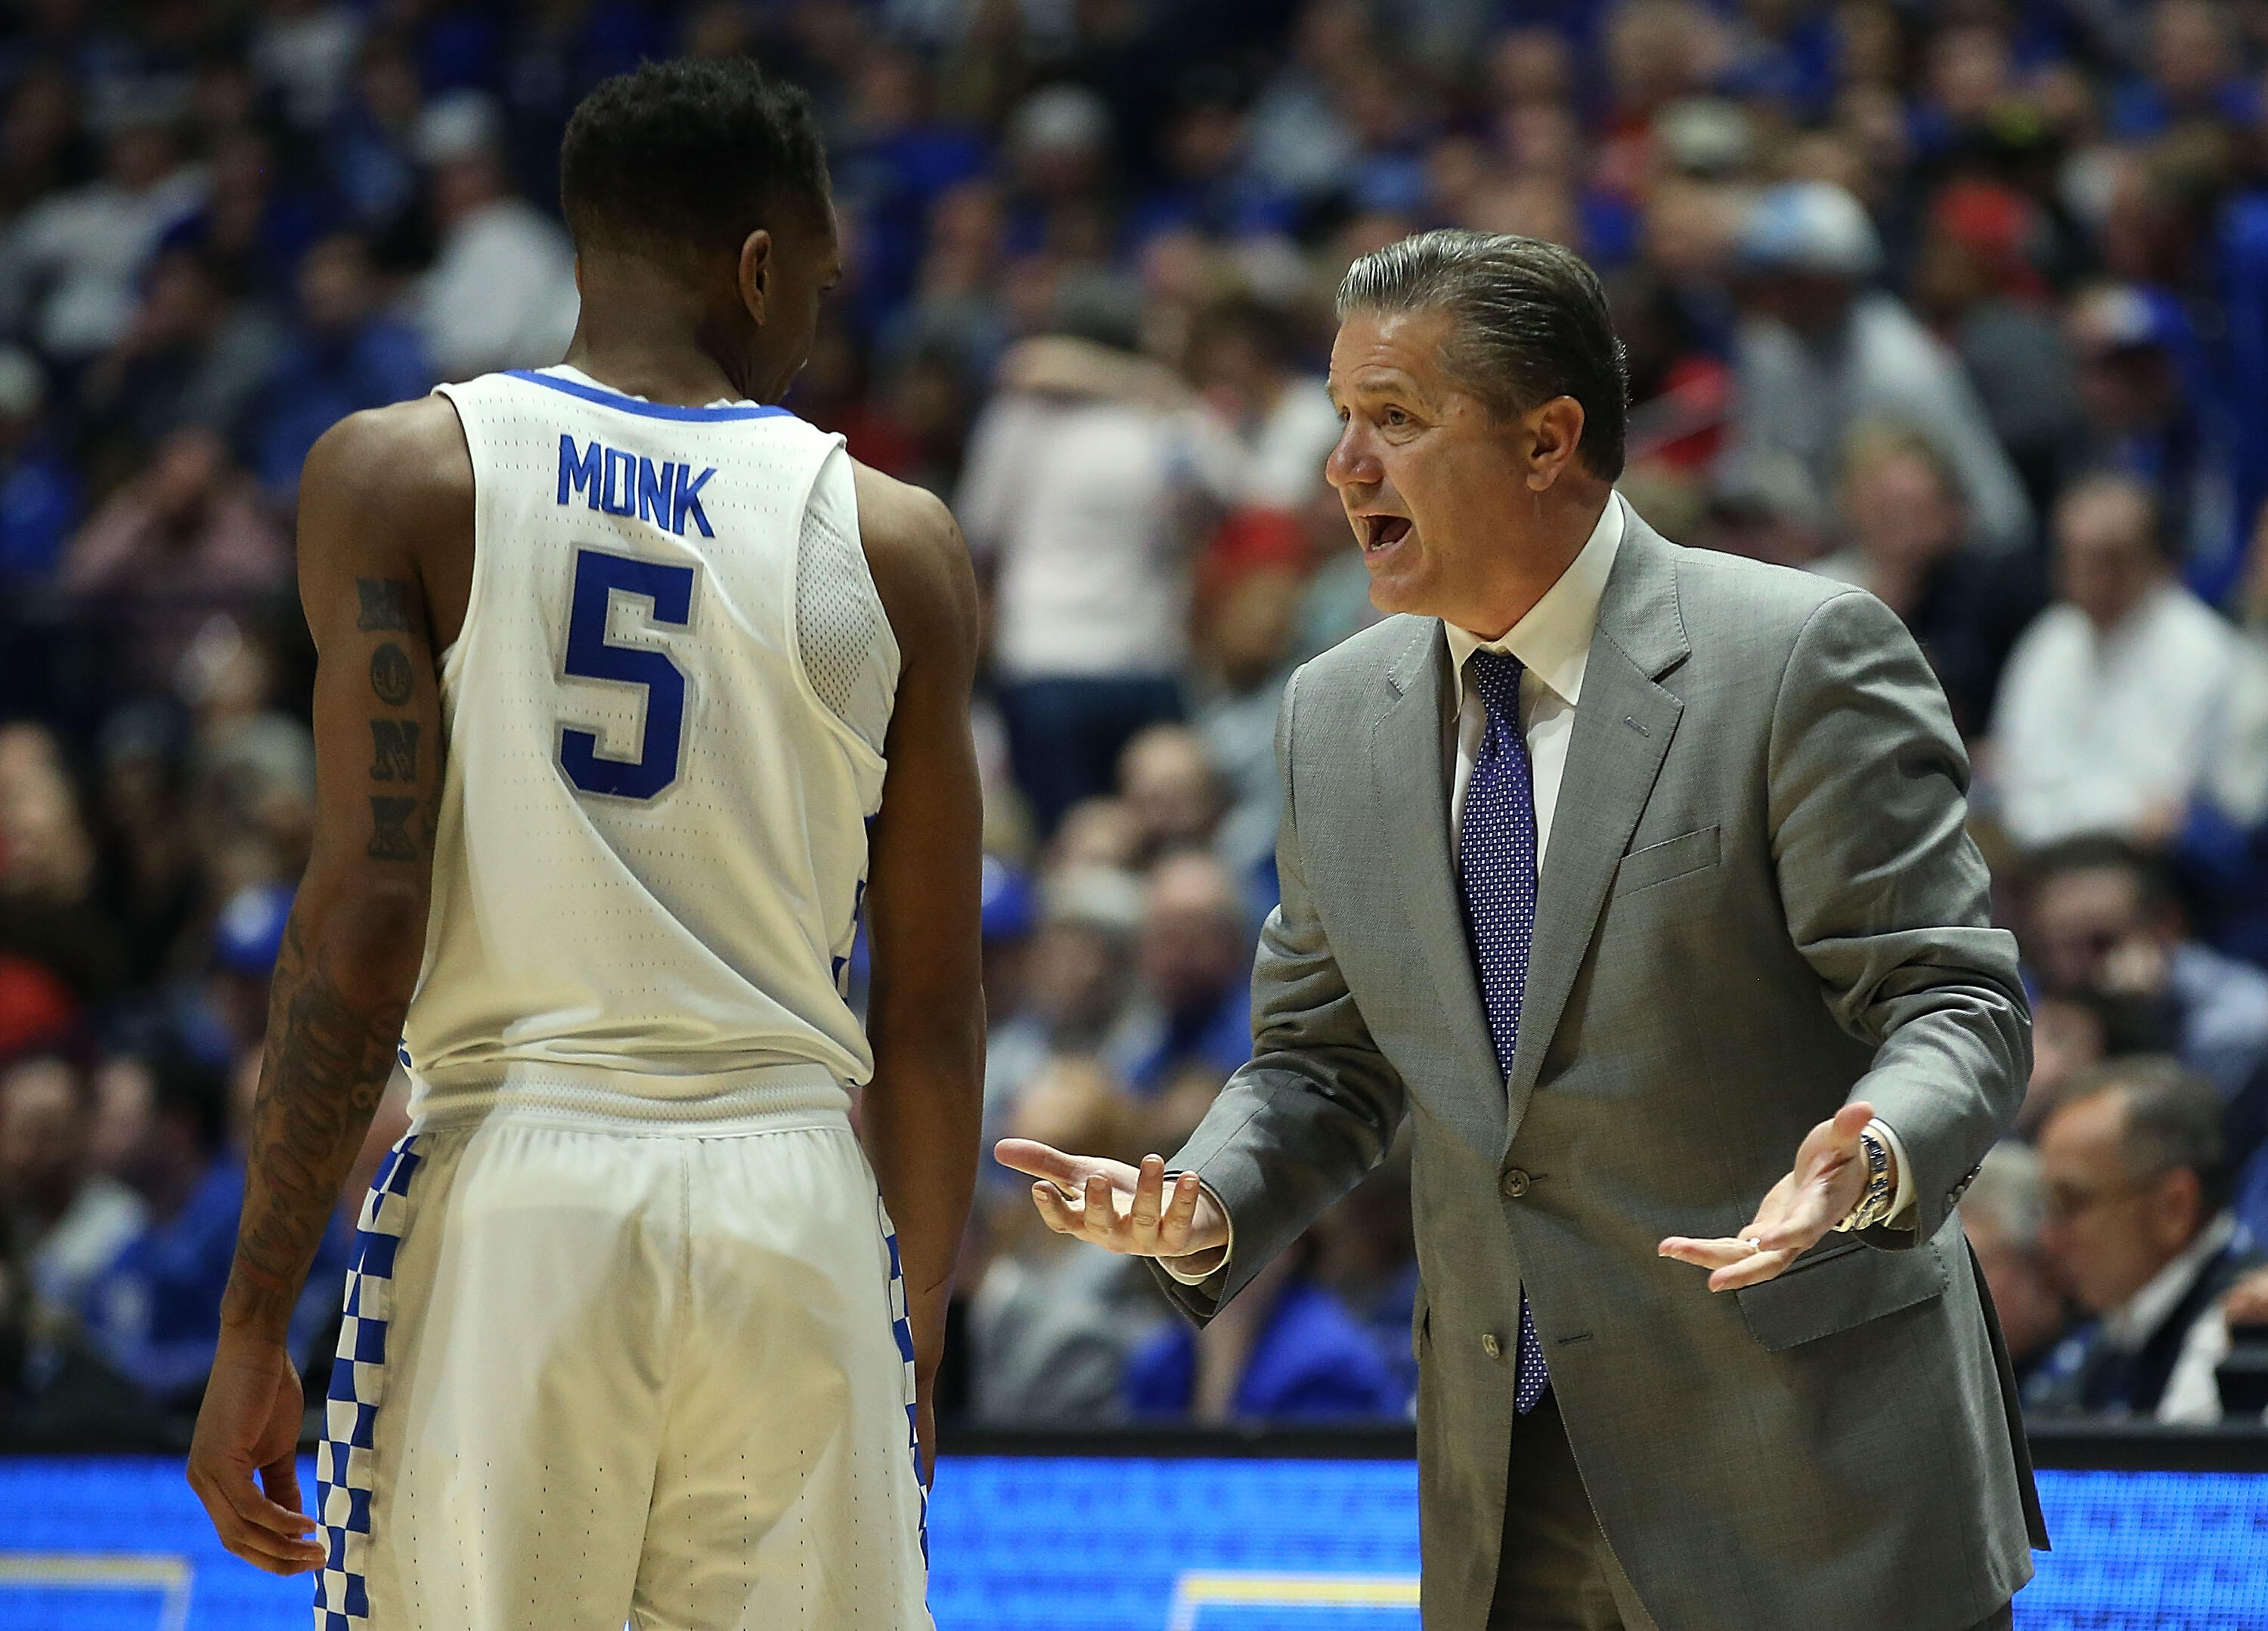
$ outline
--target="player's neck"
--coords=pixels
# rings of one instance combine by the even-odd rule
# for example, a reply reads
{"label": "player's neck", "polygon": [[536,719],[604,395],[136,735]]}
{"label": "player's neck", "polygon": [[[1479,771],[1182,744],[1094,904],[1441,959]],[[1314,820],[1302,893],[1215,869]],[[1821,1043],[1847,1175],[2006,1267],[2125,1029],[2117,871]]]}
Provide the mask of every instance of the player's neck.
{"label": "player's neck", "polygon": [[743,395],[711,350],[700,343],[706,315],[701,296],[679,280],[638,261],[610,257],[598,262],[586,256],[578,268],[582,302],[576,332],[563,361],[610,389],[675,406],[698,406]]}

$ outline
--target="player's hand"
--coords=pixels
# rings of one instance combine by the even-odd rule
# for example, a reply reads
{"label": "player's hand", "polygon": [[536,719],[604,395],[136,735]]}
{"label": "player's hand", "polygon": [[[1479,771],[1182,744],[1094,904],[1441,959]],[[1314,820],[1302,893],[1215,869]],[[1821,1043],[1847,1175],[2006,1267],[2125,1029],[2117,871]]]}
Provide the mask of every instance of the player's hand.
{"label": "player's hand", "polygon": [[1749,1223],[1735,1237],[1719,1238],[1667,1238],[1658,1246],[1659,1254],[1712,1270],[1707,1285],[1712,1292],[1731,1290],[1771,1280],[1829,1232],[1859,1202],[1867,1187],[1867,1170],[1858,1136],[1874,1115],[1870,1104],[1850,1104],[1811,1130],[1799,1150],[1792,1170],[1772,1187]]}
{"label": "player's hand", "polygon": [[283,1341],[225,1328],[196,1424],[187,1473],[226,1550],[269,1573],[284,1576],[311,1572],[324,1564],[327,1548],[314,1537],[315,1521],[303,1510],[296,1460],[304,1407],[300,1382]]}
{"label": "player's hand", "polygon": [[1112,1160],[1067,1154],[1035,1141],[1011,1138],[1000,1141],[994,1153],[1003,1164],[1041,1179],[1033,1187],[1035,1203],[1049,1228],[1122,1253],[1157,1258],[1180,1258],[1227,1245],[1228,1218],[1192,1172],[1179,1174],[1167,1194],[1163,1157],[1145,1155],[1138,1168]]}

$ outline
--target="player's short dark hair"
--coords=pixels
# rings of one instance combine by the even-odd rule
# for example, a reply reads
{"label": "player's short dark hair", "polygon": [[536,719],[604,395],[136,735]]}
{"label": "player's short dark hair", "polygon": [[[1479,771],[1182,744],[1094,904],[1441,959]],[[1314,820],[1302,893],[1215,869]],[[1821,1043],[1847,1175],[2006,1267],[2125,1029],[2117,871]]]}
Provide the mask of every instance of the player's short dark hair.
{"label": "player's short dark hair", "polygon": [[823,143],[809,99],[799,88],[770,81],[752,60],[737,58],[656,62],[601,82],[582,99],[568,123],[561,150],[561,204],[578,246],[597,243],[653,253],[736,249],[750,231],[772,223],[783,209],[804,209],[824,221],[831,196]]}
{"label": "player's short dark hair", "polygon": [[1586,415],[1577,452],[1592,474],[1612,481],[1624,470],[1628,392],[1627,363],[1596,274],[1575,252],[1538,238],[1445,228],[1402,239],[1356,260],[1341,283],[1336,305],[1342,320],[1354,311],[1396,312],[1446,309],[1456,323],[1447,356],[1454,376],[1499,419],[1515,418],[1543,402],[1565,394],[1580,405]]}

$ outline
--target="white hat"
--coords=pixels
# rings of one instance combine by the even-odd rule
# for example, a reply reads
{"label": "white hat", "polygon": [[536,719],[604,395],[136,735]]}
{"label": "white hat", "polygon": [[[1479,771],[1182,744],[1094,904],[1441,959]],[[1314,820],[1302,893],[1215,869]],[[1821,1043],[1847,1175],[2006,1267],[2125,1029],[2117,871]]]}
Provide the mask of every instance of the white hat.
{"label": "white hat", "polygon": [[1845,188],[1825,181],[1791,182],[1770,188],[1758,197],[1743,224],[1739,244],[1741,261],[1752,268],[1816,273],[1857,279],[1870,276],[1881,264],[1880,237],[1863,206]]}

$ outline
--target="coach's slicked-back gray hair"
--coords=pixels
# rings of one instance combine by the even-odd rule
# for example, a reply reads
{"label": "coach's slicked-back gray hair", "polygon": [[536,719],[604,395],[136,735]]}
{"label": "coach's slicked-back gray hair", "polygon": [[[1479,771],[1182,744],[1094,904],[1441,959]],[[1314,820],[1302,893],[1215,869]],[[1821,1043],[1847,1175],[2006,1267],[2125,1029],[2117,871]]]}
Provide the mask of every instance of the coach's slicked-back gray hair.
{"label": "coach's slicked-back gray hair", "polygon": [[1357,259],[1340,284],[1336,306],[1342,320],[1353,312],[1407,312],[1440,309],[1451,312],[1455,327],[1447,360],[1454,376],[1499,418],[1515,418],[1543,401],[1565,394],[1581,405],[1586,417],[1578,451],[1586,468],[1608,481],[1620,476],[1624,464],[1628,386],[1624,349],[1613,332],[1604,294],[1593,270],[1579,255],[1550,241],[1514,235],[1446,228],[1407,238]]}

